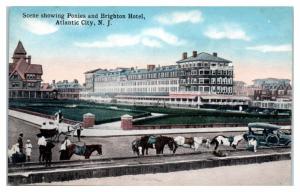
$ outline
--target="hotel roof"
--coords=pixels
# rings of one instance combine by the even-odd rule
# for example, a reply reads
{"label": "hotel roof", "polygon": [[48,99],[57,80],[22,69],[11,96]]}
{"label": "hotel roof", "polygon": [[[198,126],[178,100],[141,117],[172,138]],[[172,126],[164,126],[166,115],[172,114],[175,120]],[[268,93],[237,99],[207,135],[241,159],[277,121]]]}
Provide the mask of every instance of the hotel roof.
{"label": "hotel roof", "polygon": [[180,60],[175,63],[179,63],[188,62],[197,61],[207,61],[224,62],[231,62],[231,61],[224,59],[220,57],[215,56],[208,53],[202,52],[196,55],[198,56],[195,57],[191,56],[185,59]]}

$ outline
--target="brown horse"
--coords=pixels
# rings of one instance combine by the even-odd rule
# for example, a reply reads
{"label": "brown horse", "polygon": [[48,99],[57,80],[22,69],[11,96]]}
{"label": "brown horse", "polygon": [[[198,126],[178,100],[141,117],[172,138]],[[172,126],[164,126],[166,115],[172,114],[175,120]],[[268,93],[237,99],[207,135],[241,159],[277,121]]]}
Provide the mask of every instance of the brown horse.
{"label": "brown horse", "polygon": [[91,155],[94,151],[97,151],[99,155],[102,155],[102,145],[98,144],[94,144],[88,145],[79,146],[74,144],[72,144],[67,147],[68,160],[70,160],[73,154],[79,155],[81,156],[85,156],[85,159],[89,159]]}
{"label": "brown horse", "polygon": [[172,137],[160,136],[155,137],[155,141],[154,145],[151,143],[149,143],[149,140],[150,136],[143,136],[145,137],[141,137],[140,142],[141,143],[139,143],[142,148],[142,154],[143,156],[146,149],[146,155],[148,155],[148,148],[154,148],[155,146],[156,152],[156,154],[163,154],[163,152],[165,145],[168,145],[170,150],[174,152],[175,147],[176,145],[174,139]]}

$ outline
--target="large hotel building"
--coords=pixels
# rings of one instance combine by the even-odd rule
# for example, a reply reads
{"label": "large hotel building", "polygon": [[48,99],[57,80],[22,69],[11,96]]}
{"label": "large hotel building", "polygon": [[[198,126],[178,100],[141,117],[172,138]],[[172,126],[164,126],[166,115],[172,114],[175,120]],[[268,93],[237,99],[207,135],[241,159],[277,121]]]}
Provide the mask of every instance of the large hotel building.
{"label": "large hotel building", "polygon": [[173,65],[163,66],[148,65],[146,69],[128,68],[117,68],[112,70],[102,69],[97,69],[85,72],[86,90],[81,95],[83,99],[89,99],[101,101],[113,101],[118,103],[133,104],[152,104],[179,107],[185,106],[190,107],[199,107],[204,104],[246,105],[249,98],[233,96],[233,66],[231,61],[218,57],[217,53],[210,54],[204,52],[198,53],[194,50],[189,58],[186,52],[182,53],[182,58]]}

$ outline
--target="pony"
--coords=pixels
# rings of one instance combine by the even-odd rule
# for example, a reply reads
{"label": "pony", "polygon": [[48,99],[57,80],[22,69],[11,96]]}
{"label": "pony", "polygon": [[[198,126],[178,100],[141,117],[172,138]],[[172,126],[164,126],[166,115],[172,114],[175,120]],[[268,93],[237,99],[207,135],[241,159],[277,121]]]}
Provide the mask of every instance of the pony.
{"label": "pony", "polygon": [[57,126],[57,135],[56,133],[54,141],[55,139],[58,143],[59,141],[59,137],[62,135],[66,136],[72,134],[72,138],[74,138],[74,134],[76,130],[80,127],[80,123],[78,123],[74,125],[69,125],[68,124],[67,129],[65,129],[61,126],[58,123]]}
{"label": "pony", "polygon": [[160,135],[157,139],[155,144],[156,148],[156,154],[163,154],[163,152],[165,145],[168,145],[169,149],[173,152],[174,155],[175,152],[176,144],[173,137],[161,136]]}
{"label": "pony", "polygon": [[72,145],[67,146],[67,160],[70,160],[73,154],[75,154],[80,156],[84,156],[86,158],[84,159],[89,159],[91,155],[94,151],[97,151],[99,155],[102,155],[102,145],[98,144],[94,144],[88,145],[79,146],[74,144],[70,144]]}
{"label": "pony", "polygon": [[257,143],[258,143],[256,139],[254,138],[249,138],[247,145],[248,145],[248,148],[253,148],[253,152],[257,152]]}
{"label": "pony", "polygon": [[247,142],[247,148],[250,149],[252,148],[253,150],[253,152],[257,152],[257,150],[258,142],[256,138],[250,135],[244,134],[243,136],[244,138]]}
{"label": "pony", "polygon": [[154,136],[143,136],[145,137],[141,137],[140,141],[140,145],[142,148],[142,154],[143,156],[146,149],[146,155],[148,155],[148,148],[152,148],[156,150],[156,154],[163,154],[163,152],[165,145],[168,145],[169,149],[175,153],[174,150],[176,146],[176,144],[173,138],[171,137],[161,136],[155,137],[155,142],[153,143],[149,143],[149,138],[151,141],[151,137],[153,137]]}
{"label": "pony", "polygon": [[237,147],[238,143],[244,139],[243,135],[229,136],[229,137],[222,135],[218,135],[216,136],[212,139],[212,140],[210,144],[212,145],[215,144],[215,146],[214,150],[217,151],[219,146],[219,145],[230,146],[234,148],[235,150]]}
{"label": "pony", "polygon": [[132,150],[135,155],[136,153],[138,157],[143,154],[142,153],[141,139],[135,139],[131,144]]}
{"label": "pony", "polygon": [[61,111],[59,110],[60,111],[56,112],[54,116],[55,116],[55,120],[54,122],[57,128],[57,132],[55,136],[55,137],[54,141],[55,139],[58,143],[59,141],[59,137],[62,135],[66,135],[64,136],[71,134],[72,134],[72,139],[74,136],[74,134],[77,129],[80,128],[81,123],[78,123],[74,125],[69,126],[68,124],[67,128],[63,127],[61,123],[62,123],[63,117]]}
{"label": "pony", "polygon": [[195,149],[194,150],[196,151],[202,145],[209,149],[210,145],[210,140],[202,137],[188,137],[178,136],[174,138],[174,140],[176,144],[175,150],[174,150],[176,153],[176,149],[178,148],[178,146],[189,148]]}

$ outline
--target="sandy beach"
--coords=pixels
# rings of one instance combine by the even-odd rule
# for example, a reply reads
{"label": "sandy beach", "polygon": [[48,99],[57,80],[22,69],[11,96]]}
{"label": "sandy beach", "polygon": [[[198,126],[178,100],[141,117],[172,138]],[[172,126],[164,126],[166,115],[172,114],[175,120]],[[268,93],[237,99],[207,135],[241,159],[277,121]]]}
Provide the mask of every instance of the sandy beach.
{"label": "sandy beach", "polygon": [[99,178],[85,179],[63,182],[44,183],[38,185],[87,185],[110,186],[116,186],[120,185],[133,186],[149,185],[154,186],[165,186],[172,185],[183,186],[187,185],[192,186],[221,186],[232,185],[243,186],[247,185],[252,186],[281,186],[292,185],[292,175],[291,160],[285,160],[287,161],[270,162],[266,163],[245,165],[210,168],[195,170],[167,173],[163,173],[139,175],[130,175],[115,177]]}

